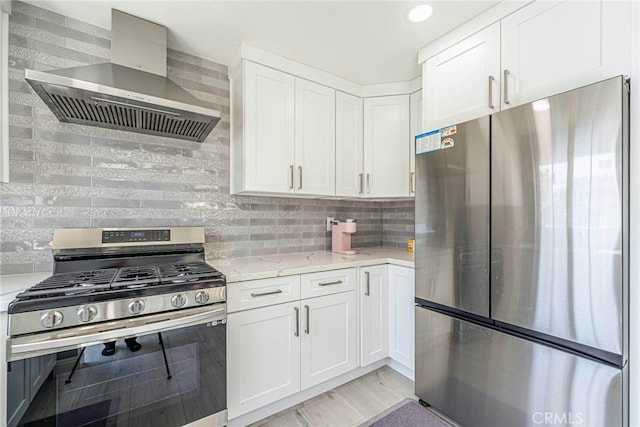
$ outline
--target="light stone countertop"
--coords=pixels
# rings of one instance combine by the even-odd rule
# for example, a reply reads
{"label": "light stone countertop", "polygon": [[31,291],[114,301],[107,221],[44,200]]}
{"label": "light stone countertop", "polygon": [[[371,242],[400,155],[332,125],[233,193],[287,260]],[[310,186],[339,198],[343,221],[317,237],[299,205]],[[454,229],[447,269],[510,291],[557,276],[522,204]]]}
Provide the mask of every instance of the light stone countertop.
{"label": "light stone countertop", "polygon": [[[374,248],[359,248],[357,255],[345,255],[324,251],[283,254],[270,255],[236,258],[207,260],[207,262],[225,274],[228,283],[315,272],[388,263],[414,268],[414,253],[408,253],[405,249],[386,247],[376,247]],[[0,312],[6,312],[8,305],[15,297],[19,293],[49,277],[53,273],[31,273],[0,276]]]}
{"label": "light stone countertop", "polygon": [[9,275],[0,276],[0,312],[6,312],[9,304],[15,297],[19,293],[36,284],[50,276],[53,273],[48,273],[33,273]]}
{"label": "light stone countertop", "polygon": [[374,248],[355,248],[359,252],[355,255],[345,255],[324,251],[296,253],[209,260],[207,262],[225,274],[228,283],[315,272],[388,263],[413,268],[414,264],[414,253],[408,253],[405,249],[386,247],[376,247]]}

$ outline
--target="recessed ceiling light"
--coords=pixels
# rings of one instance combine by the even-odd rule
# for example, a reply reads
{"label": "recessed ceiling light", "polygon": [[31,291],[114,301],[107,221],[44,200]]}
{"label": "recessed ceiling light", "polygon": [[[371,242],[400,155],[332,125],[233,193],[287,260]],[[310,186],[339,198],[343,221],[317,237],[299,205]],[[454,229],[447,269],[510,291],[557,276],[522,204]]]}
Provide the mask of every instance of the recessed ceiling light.
{"label": "recessed ceiling light", "polygon": [[420,4],[411,9],[407,14],[407,18],[410,22],[414,23],[418,23],[422,22],[426,20],[431,16],[432,12],[432,7],[426,4]]}

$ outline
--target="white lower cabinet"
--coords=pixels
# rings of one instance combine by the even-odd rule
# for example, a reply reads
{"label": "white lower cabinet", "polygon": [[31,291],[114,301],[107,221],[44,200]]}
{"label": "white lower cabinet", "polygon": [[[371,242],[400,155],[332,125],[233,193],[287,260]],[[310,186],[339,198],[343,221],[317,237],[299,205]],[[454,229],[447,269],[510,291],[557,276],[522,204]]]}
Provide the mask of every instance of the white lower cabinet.
{"label": "white lower cabinet", "polygon": [[393,265],[388,265],[388,271],[389,293],[389,357],[405,366],[412,372],[414,371],[414,362],[415,358],[414,349],[415,332],[414,316],[415,312],[414,307],[414,269],[410,268]]}
{"label": "white lower cabinet", "polygon": [[388,356],[388,325],[389,321],[388,302],[388,288],[387,277],[388,265],[374,266],[360,268],[360,301],[361,365],[365,366]]}
{"label": "white lower cabinet", "polygon": [[300,347],[299,330],[299,301],[282,304],[229,314],[227,321],[227,351],[229,356],[227,361],[228,377],[228,404],[229,418],[233,418],[290,395],[300,390]]}
{"label": "white lower cabinet", "polygon": [[[325,289],[334,285],[337,293],[230,313],[227,320],[227,378],[229,419],[234,418],[353,370],[357,367],[357,305],[355,291],[355,268],[302,275],[303,290],[317,282]],[[229,307],[240,306],[233,301],[235,293],[229,292]],[[252,281],[252,288],[262,289],[260,281]],[[347,290],[332,283],[339,281]],[[265,279],[266,285],[275,279]],[[232,285],[242,287],[243,283]]]}
{"label": "white lower cabinet", "polygon": [[301,301],[302,312],[306,318],[301,321],[304,326],[301,342],[301,389],[308,388],[355,369],[357,364],[356,355],[357,338],[356,305],[355,292],[351,291],[343,293]]}

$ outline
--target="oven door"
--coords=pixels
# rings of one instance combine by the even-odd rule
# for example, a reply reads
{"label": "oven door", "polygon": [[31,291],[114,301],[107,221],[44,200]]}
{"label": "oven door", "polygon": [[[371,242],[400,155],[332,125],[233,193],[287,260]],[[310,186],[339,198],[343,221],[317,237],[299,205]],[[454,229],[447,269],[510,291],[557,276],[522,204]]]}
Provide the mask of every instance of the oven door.
{"label": "oven door", "polygon": [[[217,305],[93,325],[87,327],[8,339],[8,426],[131,426],[181,426],[206,417],[208,425],[223,426],[227,423],[226,398],[226,305]],[[115,341],[115,354],[103,355],[103,349]],[[141,346],[132,345],[131,337]]]}

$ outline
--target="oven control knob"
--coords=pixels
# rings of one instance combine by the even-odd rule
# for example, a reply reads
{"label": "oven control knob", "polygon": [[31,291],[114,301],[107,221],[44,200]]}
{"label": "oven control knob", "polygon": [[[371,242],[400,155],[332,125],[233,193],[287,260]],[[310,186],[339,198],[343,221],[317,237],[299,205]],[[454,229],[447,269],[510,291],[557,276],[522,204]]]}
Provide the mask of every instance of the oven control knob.
{"label": "oven control knob", "polygon": [[128,308],[130,314],[135,315],[139,314],[144,311],[145,305],[143,300],[134,300],[129,304]]}
{"label": "oven control knob", "polygon": [[184,295],[182,294],[175,294],[171,299],[171,304],[172,306],[177,308],[181,307],[186,304],[186,299]]}
{"label": "oven control knob", "polygon": [[51,311],[44,313],[41,317],[41,325],[46,328],[51,328],[55,327],[60,326],[63,320],[63,314],[58,311]]}
{"label": "oven control knob", "polygon": [[78,309],[77,314],[78,317],[81,322],[88,322],[92,320],[96,317],[97,313],[97,308],[94,306],[82,306]]}
{"label": "oven control knob", "polygon": [[197,303],[201,304],[205,304],[209,299],[209,294],[203,291],[199,291],[195,296],[195,299]]}

